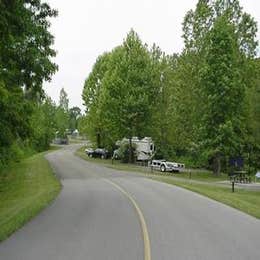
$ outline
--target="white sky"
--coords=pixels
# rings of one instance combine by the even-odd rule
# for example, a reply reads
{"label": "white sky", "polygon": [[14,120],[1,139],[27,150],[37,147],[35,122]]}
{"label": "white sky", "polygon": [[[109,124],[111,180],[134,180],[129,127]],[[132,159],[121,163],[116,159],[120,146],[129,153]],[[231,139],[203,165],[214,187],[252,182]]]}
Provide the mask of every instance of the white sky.
{"label": "white sky", "polygon": [[[183,18],[187,11],[195,7],[197,0],[183,0],[179,1],[169,0],[80,0],[73,1],[65,0],[46,0],[51,6],[59,11],[59,16],[52,20],[52,24],[51,31],[55,37],[55,43],[54,47],[58,52],[55,62],[59,65],[59,70],[53,77],[51,83],[45,83],[44,87],[48,95],[56,102],[58,102],[60,89],[63,87],[68,94],[70,102],[70,107],[77,106],[84,109],[81,96],[84,82],[86,78],[91,71],[93,65],[98,55],[110,50],[121,43],[131,28],[137,32],[144,43],[147,43],[150,47],[154,42],[164,51],[169,54],[179,52],[183,49],[182,32],[182,26]],[[260,1],[256,0],[240,0],[240,2],[246,12],[250,13],[260,25]],[[258,31],[258,39],[260,39],[260,35]]]}

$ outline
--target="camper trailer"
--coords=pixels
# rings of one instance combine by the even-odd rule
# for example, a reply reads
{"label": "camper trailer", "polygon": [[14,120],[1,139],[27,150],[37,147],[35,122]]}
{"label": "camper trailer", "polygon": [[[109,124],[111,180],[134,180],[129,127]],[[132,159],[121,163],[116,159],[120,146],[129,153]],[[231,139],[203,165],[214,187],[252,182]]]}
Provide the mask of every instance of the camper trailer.
{"label": "camper trailer", "polygon": [[[142,139],[137,138],[139,137],[133,137],[132,140],[132,144],[134,144],[136,146],[137,158],[138,161],[146,161],[151,160],[152,157],[155,151],[155,147],[151,137],[145,137]],[[125,143],[129,143],[129,139],[125,138],[123,138],[123,139],[116,142],[116,144],[118,147]]]}

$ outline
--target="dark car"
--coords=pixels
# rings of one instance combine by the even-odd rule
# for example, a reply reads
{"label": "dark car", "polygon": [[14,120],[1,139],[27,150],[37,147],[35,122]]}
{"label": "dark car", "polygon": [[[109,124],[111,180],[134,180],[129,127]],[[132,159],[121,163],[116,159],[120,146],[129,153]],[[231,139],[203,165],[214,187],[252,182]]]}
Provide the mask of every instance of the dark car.
{"label": "dark car", "polygon": [[98,148],[94,150],[88,149],[85,150],[87,155],[90,157],[105,159],[109,157],[109,153],[106,149],[100,148]]}

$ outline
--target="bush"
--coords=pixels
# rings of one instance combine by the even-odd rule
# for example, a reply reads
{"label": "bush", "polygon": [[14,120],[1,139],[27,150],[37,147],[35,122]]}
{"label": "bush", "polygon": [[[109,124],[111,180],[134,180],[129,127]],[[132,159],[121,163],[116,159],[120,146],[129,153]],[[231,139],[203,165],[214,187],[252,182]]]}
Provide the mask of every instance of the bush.
{"label": "bush", "polygon": [[[118,152],[120,159],[121,157],[121,162],[125,163],[129,163],[130,161],[129,162],[130,154],[130,148],[129,143],[123,143],[119,148]],[[136,161],[137,154],[136,153],[136,145],[134,144],[132,144],[132,149],[134,161]]]}

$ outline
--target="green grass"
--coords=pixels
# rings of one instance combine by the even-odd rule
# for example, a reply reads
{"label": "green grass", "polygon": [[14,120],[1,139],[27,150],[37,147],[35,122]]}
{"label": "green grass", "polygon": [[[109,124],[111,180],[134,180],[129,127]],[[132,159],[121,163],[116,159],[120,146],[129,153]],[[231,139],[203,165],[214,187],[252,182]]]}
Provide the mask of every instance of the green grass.
{"label": "green grass", "polygon": [[199,170],[197,171],[192,171],[191,173],[185,172],[183,172],[179,174],[175,174],[174,176],[180,178],[186,179],[190,179],[198,181],[213,182],[217,182],[225,180],[228,180],[229,178],[226,174],[222,174],[219,176],[215,176],[209,171],[203,171]]}
{"label": "green grass", "polygon": [[[152,173],[150,167],[143,167],[136,165],[132,164],[122,163],[118,160],[114,160],[112,165],[112,161],[111,159],[103,160],[105,159],[96,158],[92,158],[88,157],[84,151],[86,147],[82,147],[77,150],[75,154],[85,160],[96,163],[101,164],[109,168],[112,168],[118,170],[124,171],[139,172],[143,174],[144,173],[148,175],[165,176],[173,176],[180,179],[188,179],[190,178],[190,174],[188,172],[176,173],[166,172],[168,173],[162,173],[159,171],[153,170]],[[191,174],[191,180],[210,182],[216,182],[225,180],[229,179],[227,175],[223,174],[220,176],[216,177],[212,175],[212,172],[208,171],[203,171],[199,170],[197,171],[193,170]]]}
{"label": "green grass", "polygon": [[113,160],[109,159],[91,158],[87,156],[84,150],[85,150],[85,147],[80,147],[75,153],[75,155],[79,156],[81,158],[90,162],[97,163],[116,170],[125,171],[129,171],[139,173],[137,172],[146,173],[150,171],[151,170],[147,167],[143,167],[136,165],[132,164],[122,163],[118,160],[114,160],[112,165],[112,161]]}
{"label": "green grass", "polygon": [[[47,152],[37,154],[25,159],[18,163],[14,163],[0,173],[0,241],[5,239],[16,230],[38,213],[52,201],[58,194],[61,188],[60,183],[53,173],[53,172],[48,162],[44,157]],[[59,149],[54,146],[51,150]]]}
{"label": "green grass", "polygon": [[230,206],[246,213],[259,219],[260,219],[260,191],[250,191],[242,189],[235,189],[235,193],[232,193],[231,188],[227,188],[215,185],[195,183],[188,181],[180,181],[170,177],[153,176],[152,179],[181,187],[192,191],[208,197],[215,200]]}

